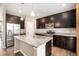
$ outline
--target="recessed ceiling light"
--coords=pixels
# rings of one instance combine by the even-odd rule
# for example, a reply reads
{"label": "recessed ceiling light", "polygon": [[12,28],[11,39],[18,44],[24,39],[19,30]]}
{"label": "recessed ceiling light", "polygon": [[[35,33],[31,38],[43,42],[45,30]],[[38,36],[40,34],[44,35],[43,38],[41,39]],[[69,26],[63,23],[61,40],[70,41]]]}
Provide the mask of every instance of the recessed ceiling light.
{"label": "recessed ceiling light", "polygon": [[23,17],[21,17],[20,20],[23,21]]}
{"label": "recessed ceiling light", "polygon": [[33,10],[31,13],[31,17],[32,15],[34,18],[35,14]]}
{"label": "recessed ceiling light", "polygon": [[20,11],[19,9],[19,13],[22,13],[21,9]]}
{"label": "recessed ceiling light", "polygon": [[63,13],[62,15],[63,19],[67,19],[68,17],[68,13]]}
{"label": "recessed ceiling light", "polygon": [[64,7],[67,5],[65,3],[61,5]]}

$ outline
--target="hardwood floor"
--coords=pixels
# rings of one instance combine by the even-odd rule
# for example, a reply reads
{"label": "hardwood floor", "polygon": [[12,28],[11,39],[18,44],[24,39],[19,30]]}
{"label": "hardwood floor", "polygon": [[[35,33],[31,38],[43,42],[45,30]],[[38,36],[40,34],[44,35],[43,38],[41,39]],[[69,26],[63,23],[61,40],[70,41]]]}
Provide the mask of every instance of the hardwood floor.
{"label": "hardwood floor", "polygon": [[76,56],[76,53],[63,49],[56,47],[52,47],[52,55],[57,56]]}
{"label": "hardwood floor", "polygon": [[[70,51],[56,47],[52,47],[52,51],[50,52],[52,52],[52,56],[76,56],[76,54]],[[14,53],[14,47],[8,47],[10,48],[0,49],[0,56],[15,56]]]}
{"label": "hardwood floor", "polygon": [[0,56],[14,56],[14,47],[8,47],[10,48],[6,48],[0,49]]}

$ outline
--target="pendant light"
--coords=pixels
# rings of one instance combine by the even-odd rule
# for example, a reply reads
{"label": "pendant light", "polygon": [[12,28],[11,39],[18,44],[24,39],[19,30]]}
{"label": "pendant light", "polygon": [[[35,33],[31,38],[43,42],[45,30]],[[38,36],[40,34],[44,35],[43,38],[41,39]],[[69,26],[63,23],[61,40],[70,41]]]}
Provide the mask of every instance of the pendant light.
{"label": "pendant light", "polygon": [[23,21],[24,19],[24,17],[22,15],[22,9],[24,5],[24,3],[20,3],[20,8],[19,12],[21,15],[20,20]]}
{"label": "pendant light", "polygon": [[32,5],[32,9],[31,7],[32,10],[30,14],[30,16],[35,17],[35,12],[33,10],[33,3]]}
{"label": "pendant light", "polygon": [[34,11],[31,11],[31,16],[33,16],[34,18],[35,14]]}

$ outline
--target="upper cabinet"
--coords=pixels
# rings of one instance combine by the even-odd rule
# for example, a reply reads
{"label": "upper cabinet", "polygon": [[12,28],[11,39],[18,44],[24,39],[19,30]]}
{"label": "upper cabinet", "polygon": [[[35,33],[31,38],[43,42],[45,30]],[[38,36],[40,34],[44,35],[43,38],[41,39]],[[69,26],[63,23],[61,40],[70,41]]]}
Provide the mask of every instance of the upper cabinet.
{"label": "upper cabinet", "polygon": [[45,28],[46,19],[42,18],[43,19],[38,19],[37,22],[37,28]]}
{"label": "upper cabinet", "polygon": [[8,14],[6,14],[6,21],[7,23],[11,23],[20,24],[20,17]]}
{"label": "upper cabinet", "polygon": [[73,10],[69,11],[61,13],[55,15],[56,17],[55,23],[53,24],[55,24],[55,28],[75,28],[76,26],[76,10]]}
{"label": "upper cabinet", "polygon": [[49,16],[37,19],[37,28],[47,28],[47,25],[51,26],[49,27],[60,28],[76,28],[76,9],[74,9],[69,11],[68,11],[56,14]]}
{"label": "upper cabinet", "polygon": [[20,21],[20,25],[21,29],[24,29],[25,25],[24,24],[25,20],[21,20],[23,21]]}
{"label": "upper cabinet", "polygon": [[20,17],[12,15],[6,14],[6,23],[9,23],[20,24],[21,29],[24,29],[24,21],[26,20],[21,21],[23,20],[20,20]]}

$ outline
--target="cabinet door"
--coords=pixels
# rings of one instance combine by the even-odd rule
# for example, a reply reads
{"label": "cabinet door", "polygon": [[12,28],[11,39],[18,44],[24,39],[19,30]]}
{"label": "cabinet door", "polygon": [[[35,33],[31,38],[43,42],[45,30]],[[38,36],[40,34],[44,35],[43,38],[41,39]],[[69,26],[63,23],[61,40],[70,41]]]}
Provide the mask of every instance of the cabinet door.
{"label": "cabinet door", "polygon": [[20,17],[7,14],[6,17],[6,21],[7,23],[11,23],[20,24]]}
{"label": "cabinet door", "polygon": [[25,20],[21,21],[20,22],[20,26],[21,24],[20,28],[23,29],[24,29],[24,22]]}
{"label": "cabinet door", "polygon": [[46,56],[50,56],[51,54],[51,41],[50,41],[46,43]]}
{"label": "cabinet door", "polygon": [[40,20],[38,18],[36,21],[36,27],[39,28],[40,28]]}
{"label": "cabinet door", "polygon": [[54,36],[53,41],[53,46],[59,47],[65,49],[75,52],[76,52],[76,37],[72,37],[60,36]]}
{"label": "cabinet door", "polygon": [[54,36],[53,41],[53,45],[58,47],[63,48],[64,44],[64,39],[60,36]]}
{"label": "cabinet door", "polygon": [[61,48],[65,48],[65,44],[66,38],[65,37],[61,37],[60,42],[60,46]]}
{"label": "cabinet door", "polygon": [[55,17],[54,26],[56,28],[62,28],[63,26],[63,24],[61,23],[63,23],[61,19],[61,14],[58,14],[53,17]]}
{"label": "cabinet door", "polygon": [[56,16],[55,19],[56,17],[55,24],[55,28],[75,28],[76,26],[76,10],[75,9],[73,10],[61,13],[54,15]]}
{"label": "cabinet door", "polygon": [[74,37],[67,37],[66,40],[65,44],[66,48],[67,49],[71,51],[76,52],[76,38]]}
{"label": "cabinet door", "polygon": [[47,21],[43,18],[44,19],[40,19],[40,22],[41,28],[45,28],[45,21]]}
{"label": "cabinet door", "polygon": [[45,28],[45,19],[37,19],[37,28]]}

